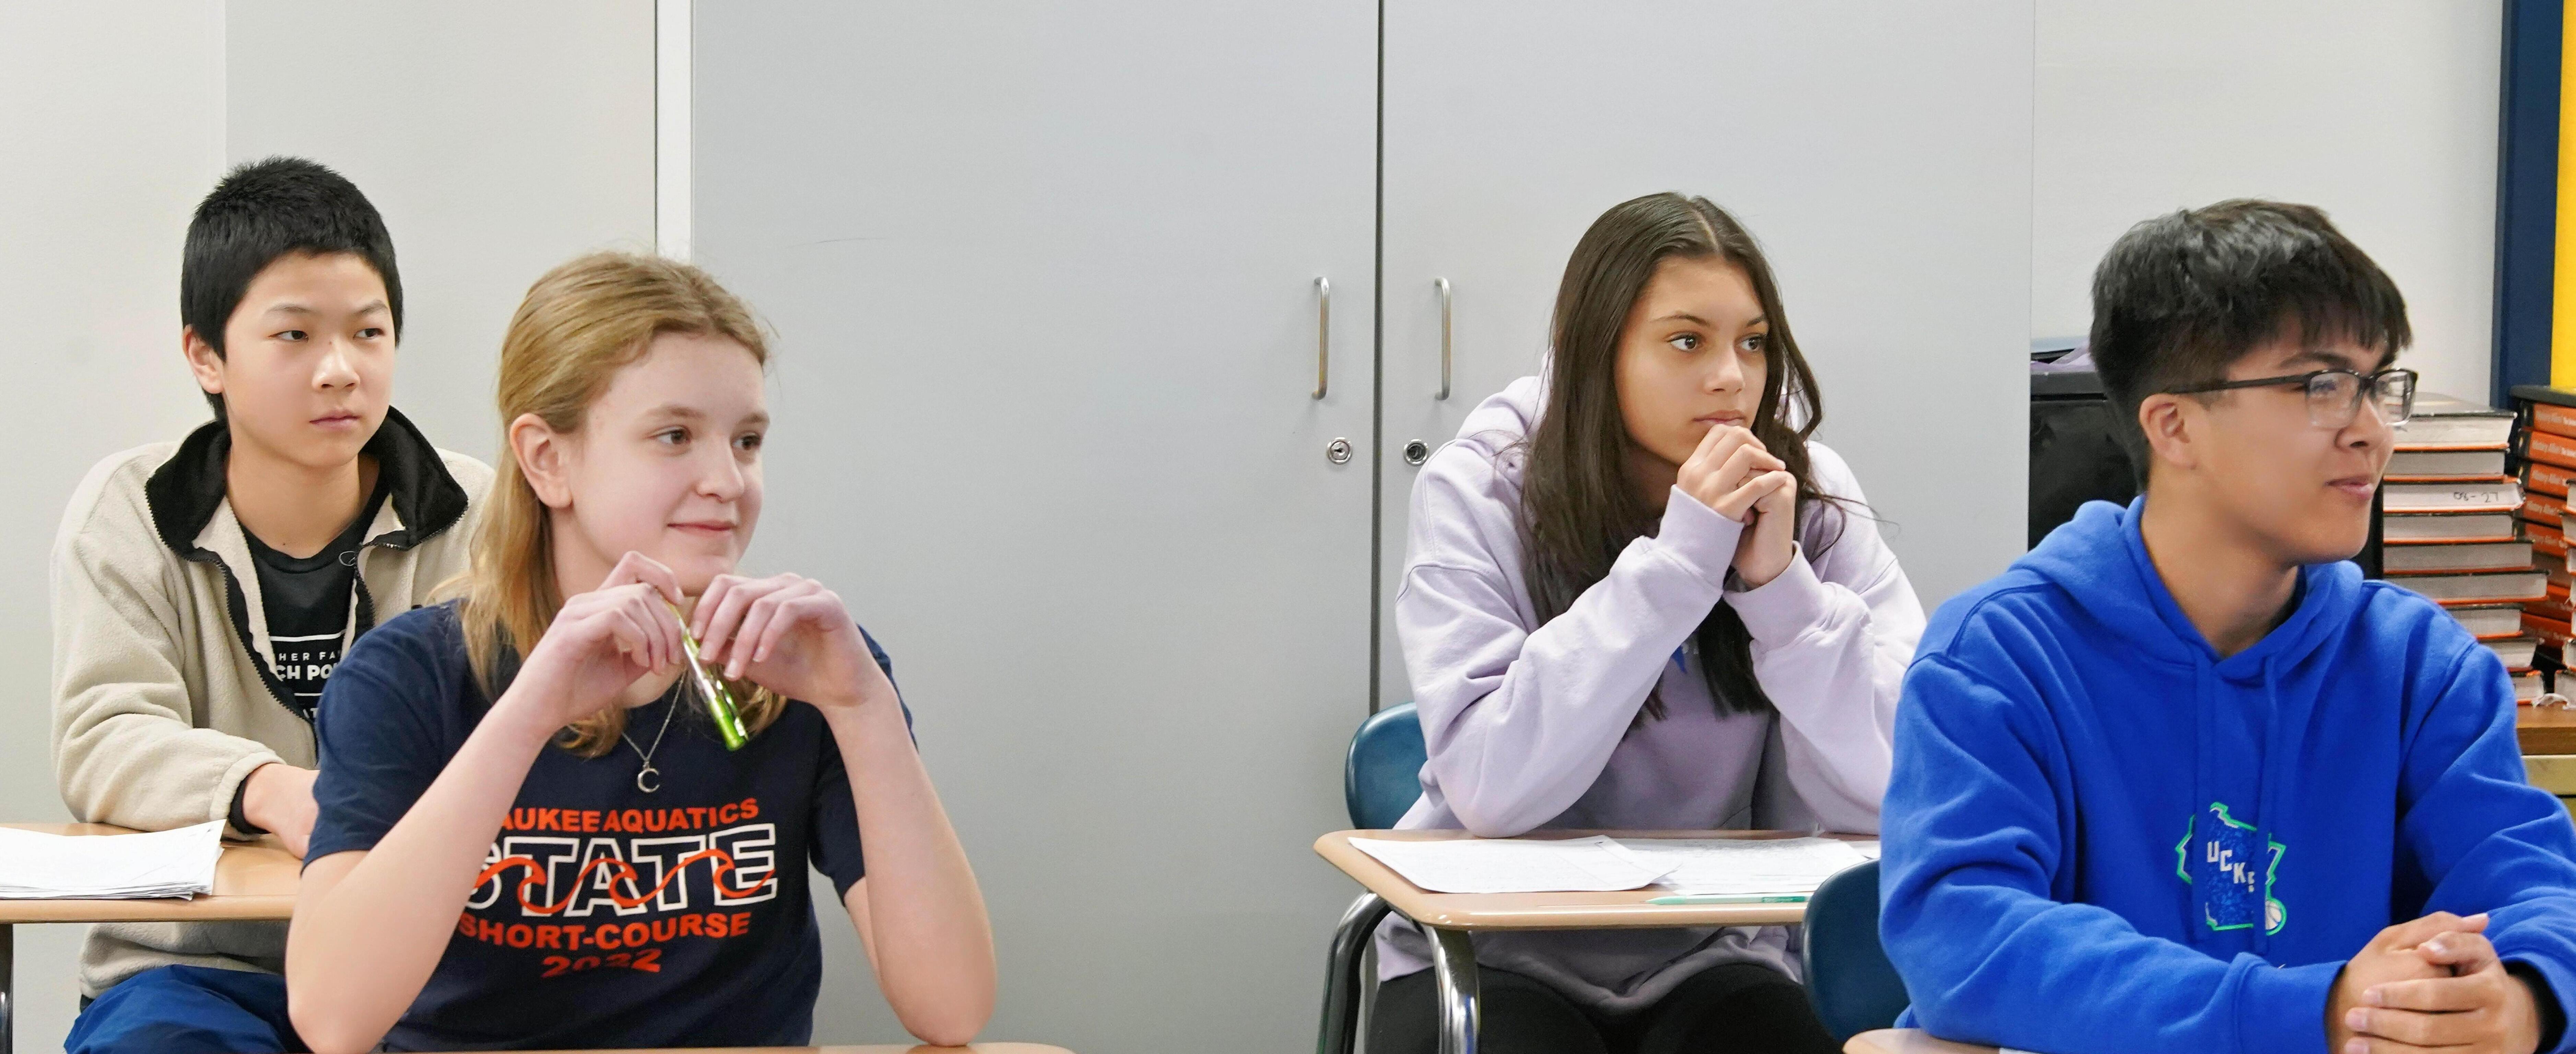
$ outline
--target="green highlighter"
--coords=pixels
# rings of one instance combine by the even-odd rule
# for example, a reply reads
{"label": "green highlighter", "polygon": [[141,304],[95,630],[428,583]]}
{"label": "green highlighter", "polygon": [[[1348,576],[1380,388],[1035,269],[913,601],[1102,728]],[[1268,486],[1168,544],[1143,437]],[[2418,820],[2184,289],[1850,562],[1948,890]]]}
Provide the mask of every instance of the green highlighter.
{"label": "green highlighter", "polygon": [[687,656],[690,675],[716,725],[725,746],[729,751],[739,750],[749,739],[736,705],[727,687],[708,670],[701,656],[699,644],[687,627],[687,621],[676,606],[665,603],[680,624],[684,649]]}
{"label": "green highlighter", "polygon": [[1736,894],[1732,895],[1676,895],[1653,898],[1646,903],[1657,905],[1706,905],[1806,903],[1810,896],[1802,894]]}

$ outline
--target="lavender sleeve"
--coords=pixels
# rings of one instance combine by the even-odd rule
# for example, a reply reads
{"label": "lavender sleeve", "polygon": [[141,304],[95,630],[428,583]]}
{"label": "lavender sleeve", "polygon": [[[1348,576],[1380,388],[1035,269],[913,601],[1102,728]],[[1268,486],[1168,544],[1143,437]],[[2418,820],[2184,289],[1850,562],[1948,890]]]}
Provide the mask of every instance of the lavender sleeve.
{"label": "lavender sleeve", "polygon": [[1394,609],[1428,749],[1427,767],[1462,827],[1480,836],[1511,836],[1533,829],[1565,811],[1596,781],[1666,664],[1719,600],[1742,527],[1674,489],[1657,536],[1632,540],[1607,573],[1564,612],[1535,629],[1521,581],[1517,503],[1492,456],[1468,444],[1452,444],[1417,479],[1407,568]]}
{"label": "lavender sleeve", "polygon": [[1891,766],[1894,718],[1905,675],[1926,623],[1926,614],[1893,552],[1885,545],[1853,475],[1840,457],[1818,443],[1809,446],[1818,487],[1849,504],[1823,506],[1802,525],[1800,549],[1785,572],[1758,589],[1728,592],[1728,600],[1751,633],[1755,675],[1779,711],[1788,783],[1822,825],[1836,831],[1875,832]]}

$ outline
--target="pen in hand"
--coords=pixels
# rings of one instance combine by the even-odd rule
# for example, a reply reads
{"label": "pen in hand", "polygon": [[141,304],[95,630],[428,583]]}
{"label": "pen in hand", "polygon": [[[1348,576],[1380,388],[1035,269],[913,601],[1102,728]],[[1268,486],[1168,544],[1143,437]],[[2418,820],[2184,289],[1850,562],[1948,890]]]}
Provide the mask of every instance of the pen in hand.
{"label": "pen in hand", "polygon": [[747,741],[748,737],[731,694],[725,684],[709,673],[702,658],[699,643],[687,627],[687,620],[676,606],[665,603],[680,623],[682,644],[688,660],[689,674],[715,723],[726,748],[730,751],[740,749]]}

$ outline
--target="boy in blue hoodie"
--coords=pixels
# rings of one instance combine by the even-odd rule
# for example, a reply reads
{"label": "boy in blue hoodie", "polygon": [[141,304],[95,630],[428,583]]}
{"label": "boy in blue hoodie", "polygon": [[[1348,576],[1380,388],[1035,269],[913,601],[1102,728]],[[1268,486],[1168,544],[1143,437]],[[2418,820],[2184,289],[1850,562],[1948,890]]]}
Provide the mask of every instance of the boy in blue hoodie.
{"label": "boy in blue hoodie", "polygon": [[2386,275],[2312,207],[2235,200],[2145,221],[2120,238],[2095,274],[2092,353],[2146,483],[2128,508],[2092,503],[1999,578],[1945,603],[1927,629],[1898,711],[1893,776],[1884,802],[1883,939],[1914,1000],[1910,1021],[1946,1038],[2057,1052],[2564,1051],[2569,998],[2576,992],[2576,829],[2555,797],[2527,785],[2514,733],[2514,698],[2502,663],[2432,601],[2358,573],[2377,483],[2412,402],[2414,374],[2389,365],[2411,338],[2401,297]]}

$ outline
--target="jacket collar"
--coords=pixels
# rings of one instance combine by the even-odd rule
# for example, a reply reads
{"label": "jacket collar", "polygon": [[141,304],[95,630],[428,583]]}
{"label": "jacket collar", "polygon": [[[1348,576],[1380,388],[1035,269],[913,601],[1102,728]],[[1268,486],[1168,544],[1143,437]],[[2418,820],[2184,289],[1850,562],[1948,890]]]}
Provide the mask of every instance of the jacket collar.
{"label": "jacket collar", "polygon": [[[396,523],[391,530],[367,538],[367,544],[407,550],[454,525],[466,511],[470,497],[449,473],[438,451],[403,414],[389,406],[384,421],[361,451],[375,458]],[[170,549],[186,557],[201,550],[200,538],[225,501],[229,440],[228,428],[218,419],[193,432],[144,485],[156,532]]]}

